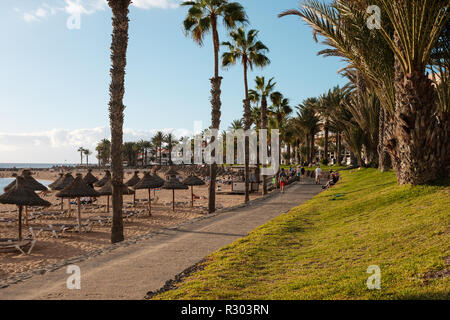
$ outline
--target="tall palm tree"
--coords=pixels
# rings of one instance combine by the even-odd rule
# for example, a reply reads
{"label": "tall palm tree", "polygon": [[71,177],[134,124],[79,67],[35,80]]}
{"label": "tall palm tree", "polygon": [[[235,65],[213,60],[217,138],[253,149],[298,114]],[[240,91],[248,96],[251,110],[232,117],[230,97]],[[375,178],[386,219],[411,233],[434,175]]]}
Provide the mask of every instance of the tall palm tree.
{"label": "tall palm tree", "polygon": [[177,145],[178,143],[178,141],[177,141],[172,133],[169,133],[164,136],[164,141],[167,145],[167,147],[169,154],[169,165],[171,165],[173,164],[172,159],[172,153],[173,147]]}
{"label": "tall palm tree", "polygon": [[[231,41],[223,42],[224,46],[228,47],[228,52],[223,53],[222,58],[222,63],[223,67],[234,65],[239,61],[242,62],[244,74],[244,91],[245,95],[244,104],[244,130],[249,130],[251,126],[251,111],[249,95],[248,80],[248,69],[253,70],[254,66],[262,68],[268,65],[270,62],[269,58],[264,54],[269,50],[262,42],[257,40],[258,31],[253,29],[246,33],[243,27],[230,32]],[[245,203],[249,202],[249,140],[247,136],[245,139]]]}
{"label": "tall palm tree", "polygon": [[[165,138],[164,133],[160,131],[158,131],[152,139],[152,143],[155,147],[156,152],[156,156],[158,156],[158,161],[160,166],[162,163],[162,146],[164,142]],[[158,155],[159,152],[159,157]]]}
{"label": "tall palm tree", "polygon": [[297,107],[298,110],[297,114],[298,122],[304,129],[307,134],[308,146],[308,161],[310,164],[313,162],[315,154],[315,136],[319,131],[319,125],[320,119],[316,114],[316,110],[318,102],[318,98],[308,98],[301,104]]}
{"label": "tall palm tree", "polygon": [[[220,98],[221,92],[220,88],[222,79],[219,75],[219,55],[220,43],[218,29],[218,23],[220,19],[224,22],[225,27],[231,29],[235,27],[237,23],[243,23],[247,22],[246,15],[243,6],[236,2],[230,2],[226,0],[197,0],[193,1],[184,1],[181,5],[190,7],[183,24],[186,34],[191,34],[193,40],[201,46],[206,35],[210,31],[212,31],[214,58],[214,76],[211,80],[212,85],[211,94],[211,103],[212,107],[211,116],[212,120],[211,129],[219,129],[220,125],[221,107],[221,102]],[[215,186],[217,166],[214,162],[210,167],[209,201],[208,208],[209,213],[215,212]],[[213,158],[216,155],[212,154]]]}
{"label": "tall palm tree", "polygon": [[[280,138],[282,139],[285,134],[285,128],[284,124],[289,116],[293,111],[290,105],[289,99],[284,97],[283,94],[277,91],[278,92],[273,92],[270,96],[271,102],[272,100],[272,105],[269,107],[268,112],[272,119],[275,123],[275,127],[280,131]],[[282,141],[280,141],[279,146],[279,162],[281,165],[281,149]]]}
{"label": "tall palm tree", "polygon": [[111,131],[111,145],[112,193],[113,218],[111,236],[111,242],[116,243],[124,240],[123,229],[122,211],[123,205],[123,191],[122,187],[124,174],[122,156],[124,111],[123,98],[125,90],[124,83],[125,78],[126,56],[128,41],[128,31],[129,21],[128,16],[131,0],[108,0],[108,4],[112,10],[112,24],[113,30],[112,34],[111,55],[111,68],[110,72],[111,76],[110,93],[109,111]]}
{"label": "tall palm tree", "polygon": [[89,165],[89,156],[93,153],[88,149],[84,149],[84,151],[83,152],[86,157],[86,163],[88,167]]}
{"label": "tall palm tree", "polygon": [[[261,105],[260,109],[261,113],[261,121],[260,128],[267,131],[267,99],[273,91],[276,84],[277,83],[273,82],[274,78],[271,78],[266,84],[265,77],[261,77],[257,76],[255,80],[256,85],[255,89],[259,92],[261,99]],[[265,179],[263,179],[263,195],[267,195],[267,185]],[[259,178],[259,173],[258,176]]]}
{"label": "tall palm tree", "polygon": [[83,157],[85,149],[82,147],[81,147],[76,151],[80,152],[80,163],[82,166],[83,162]]}

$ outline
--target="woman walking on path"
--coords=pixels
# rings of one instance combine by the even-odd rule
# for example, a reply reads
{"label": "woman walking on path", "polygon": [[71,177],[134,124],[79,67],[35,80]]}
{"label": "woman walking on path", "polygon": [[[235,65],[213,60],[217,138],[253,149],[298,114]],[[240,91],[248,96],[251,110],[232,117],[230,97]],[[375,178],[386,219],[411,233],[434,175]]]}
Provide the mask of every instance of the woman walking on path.
{"label": "woman walking on path", "polygon": [[284,193],[286,184],[287,182],[287,175],[283,167],[279,175],[279,179],[280,183],[281,193]]}

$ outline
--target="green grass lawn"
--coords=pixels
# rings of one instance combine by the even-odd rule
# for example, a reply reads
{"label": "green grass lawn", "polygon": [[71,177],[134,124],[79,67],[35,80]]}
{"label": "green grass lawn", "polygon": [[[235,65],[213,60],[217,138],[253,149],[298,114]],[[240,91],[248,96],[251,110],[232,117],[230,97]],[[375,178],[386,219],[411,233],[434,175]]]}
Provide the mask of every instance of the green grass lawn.
{"label": "green grass lawn", "polygon": [[[398,186],[393,172],[381,173],[373,168],[342,172],[342,181],[332,189],[322,193],[298,207],[255,230],[247,237],[225,247],[208,257],[204,270],[194,273],[176,289],[159,295],[155,299],[450,299],[450,277],[442,277],[426,280],[425,274],[447,269],[450,239],[450,187],[446,186]],[[369,290],[365,284],[369,276],[366,272],[370,265],[378,265],[381,269],[381,290]]]}

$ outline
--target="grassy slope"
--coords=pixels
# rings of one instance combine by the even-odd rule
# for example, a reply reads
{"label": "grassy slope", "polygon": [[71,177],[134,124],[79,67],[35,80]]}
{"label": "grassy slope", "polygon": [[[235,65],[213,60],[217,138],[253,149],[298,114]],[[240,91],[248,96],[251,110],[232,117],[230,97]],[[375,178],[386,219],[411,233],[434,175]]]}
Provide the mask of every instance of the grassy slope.
{"label": "grassy slope", "polygon": [[[249,236],[223,248],[210,256],[204,270],[193,274],[176,290],[167,292],[156,297],[160,299],[393,299],[450,298],[450,278],[423,281],[424,272],[446,269],[444,258],[449,255],[450,231],[449,225],[450,191],[449,187],[429,186],[419,187],[397,186],[394,173],[381,173],[371,168],[353,172],[342,172],[343,179],[334,189],[321,193],[311,200],[255,230]],[[381,290],[368,290],[365,283],[369,275],[366,271],[369,265],[378,265],[381,269]]]}

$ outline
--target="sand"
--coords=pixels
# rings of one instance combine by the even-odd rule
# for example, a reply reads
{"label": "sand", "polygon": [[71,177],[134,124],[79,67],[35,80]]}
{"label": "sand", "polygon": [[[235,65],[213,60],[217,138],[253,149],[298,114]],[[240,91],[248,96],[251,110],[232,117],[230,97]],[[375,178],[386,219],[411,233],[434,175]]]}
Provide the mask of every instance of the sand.
{"label": "sand", "polygon": [[[133,207],[133,196],[124,196],[124,210],[128,212],[136,212],[140,214],[124,221],[124,234],[126,239],[134,238],[155,231],[185,222],[207,214],[208,197],[208,186],[194,187],[194,194],[200,198],[194,201],[194,208],[190,206],[191,190],[175,190],[176,209],[172,212],[172,190],[160,190],[152,191],[152,217],[148,213],[148,190],[138,190],[136,194],[137,202]],[[24,255],[17,252],[0,253],[0,280],[21,272],[25,272],[52,264],[99,249],[110,244],[111,225],[94,224],[92,230],[87,233],[68,232],[63,234],[58,239],[54,238],[50,232],[42,232],[37,237],[37,243],[30,255]],[[23,234],[28,235],[28,227],[44,226],[54,223],[63,223],[76,224],[76,205],[71,205],[72,213],[70,217],[67,212],[64,216],[59,216],[55,219],[50,217],[31,221],[23,229]],[[82,206],[82,219],[110,215],[113,213],[106,213],[106,197],[102,197],[93,205]],[[217,209],[235,206],[244,203],[244,195],[225,195],[217,194],[216,199]],[[17,238],[17,223],[9,223],[0,222],[0,238]],[[50,208],[43,209],[43,211],[60,211],[60,200],[54,196],[58,191],[51,191],[46,194],[38,193],[45,199],[53,204]],[[47,170],[33,172],[34,179],[54,181],[58,176],[58,172]],[[0,218],[17,218],[17,207],[10,205],[0,205]],[[42,211],[41,210],[30,208],[28,212],[29,217]],[[219,184],[222,191],[231,191],[231,186]],[[4,177],[11,177],[12,172],[2,171],[0,175]],[[126,171],[124,182],[131,178],[132,172]],[[253,193],[250,197],[251,201],[262,195]],[[100,178],[103,172],[99,171],[92,173]],[[68,209],[68,200],[64,200],[64,210]],[[163,174],[159,175],[164,178]]]}

